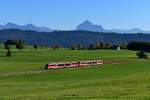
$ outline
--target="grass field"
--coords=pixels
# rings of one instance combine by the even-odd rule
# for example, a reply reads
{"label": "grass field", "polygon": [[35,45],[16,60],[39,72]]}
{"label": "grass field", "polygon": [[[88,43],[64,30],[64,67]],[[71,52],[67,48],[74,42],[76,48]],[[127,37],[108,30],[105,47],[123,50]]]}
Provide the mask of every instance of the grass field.
{"label": "grass field", "polygon": [[[136,52],[132,51],[123,50],[119,51],[111,50],[105,50],[83,51],[75,51],[63,49],[58,50],[54,51],[50,49],[41,49],[37,50],[31,49],[27,49],[20,52],[15,50],[10,58],[5,57],[5,51],[0,51],[0,100],[150,100],[150,60],[140,59],[136,58]],[[53,62],[77,61],[84,60],[89,60],[92,59],[103,59],[107,64],[92,67],[84,68],[64,69],[44,71],[44,67],[46,63]]]}

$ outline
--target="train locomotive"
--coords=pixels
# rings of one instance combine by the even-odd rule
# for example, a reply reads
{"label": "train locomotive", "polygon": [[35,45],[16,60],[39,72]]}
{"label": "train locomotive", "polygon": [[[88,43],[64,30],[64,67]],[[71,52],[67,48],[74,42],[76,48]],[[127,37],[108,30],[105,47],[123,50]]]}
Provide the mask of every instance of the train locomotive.
{"label": "train locomotive", "polygon": [[94,60],[92,61],[86,61],[72,62],[58,63],[56,63],[46,64],[45,69],[47,70],[52,69],[56,69],[69,68],[83,67],[89,66],[102,65],[103,63],[103,61],[101,60]]}

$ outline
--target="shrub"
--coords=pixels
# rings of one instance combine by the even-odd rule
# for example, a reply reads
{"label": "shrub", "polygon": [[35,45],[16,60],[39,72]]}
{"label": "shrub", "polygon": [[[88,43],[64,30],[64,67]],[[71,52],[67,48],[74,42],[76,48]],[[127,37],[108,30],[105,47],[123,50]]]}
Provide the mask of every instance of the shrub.
{"label": "shrub", "polygon": [[70,48],[72,50],[76,50],[76,46],[75,45],[71,45]]}
{"label": "shrub", "polygon": [[141,51],[138,51],[136,55],[140,58],[144,58],[147,59],[148,57],[147,53],[146,55],[144,51],[140,50]]}
{"label": "shrub", "polygon": [[11,50],[9,48],[6,54],[7,57],[10,57],[11,55]]}
{"label": "shrub", "polygon": [[38,49],[38,45],[33,45],[34,50],[35,49]]}
{"label": "shrub", "polygon": [[54,50],[62,48],[62,46],[58,44],[55,44],[50,47]]}

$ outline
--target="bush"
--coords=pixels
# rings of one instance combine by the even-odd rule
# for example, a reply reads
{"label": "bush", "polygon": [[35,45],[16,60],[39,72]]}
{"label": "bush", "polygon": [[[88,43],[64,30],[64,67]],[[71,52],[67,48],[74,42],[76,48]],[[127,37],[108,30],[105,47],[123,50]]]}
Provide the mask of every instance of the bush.
{"label": "bush", "polygon": [[62,48],[62,46],[58,44],[55,44],[50,47],[54,50]]}
{"label": "bush", "polygon": [[35,49],[38,49],[38,45],[33,45],[34,50]]}
{"label": "bush", "polygon": [[90,50],[95,50],[95,48],[94,44],[90,44],[87,49]]}
{"label": "bush", "polygon": [[140,50],[141,51],[138,51],[136,55],[140,58],[143,58],[148,59],[148,55],[146,55],[144,51]]}
{"label": "bush", "polygon": [[10,57],[11,55],[12,54],[10,49],[9,48],[6,54],[7,57]]}
{"label": "bush", "polygon": [[76,46],[75,45],[71,45],[70,48],[72,50],[76,50]]}

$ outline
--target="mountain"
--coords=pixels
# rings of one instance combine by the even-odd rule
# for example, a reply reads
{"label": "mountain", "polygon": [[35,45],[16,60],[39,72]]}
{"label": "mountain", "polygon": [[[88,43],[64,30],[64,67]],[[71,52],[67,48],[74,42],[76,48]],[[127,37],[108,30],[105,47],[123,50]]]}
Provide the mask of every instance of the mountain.
{"label": "mountain", "polygon": [[19,25],[12,23],[8,23],[5,25],[0,25],[0,30],[7,29],[14,29],[27,30],[35,31],[40,32],[51,32],[52,30],[46,27],[39,27],[32,24],[23,25]]}
{"label": "mountain", "polygon": [[105,32],[106,30],[100,25],[96,25],[87,20],[77,26],[76,29],[77,30],[83,30],[97,32]]}
{"label": "mountain", "polygon": [[145,31],[141,29],[137,28],[129,29],[112,29],[110,30],[104,29],[102,25],[98,25],[94,24],[88,20],[85,21],[77,26],[76,29],[77,30],[94,31],[92,32],[109,32],[124,33],[150,33],[150,31]]}
{"label": "mountain", "polygon": [[5,30],[0,30],[0,42],[4,43],[6,40],[11,39],[17,39],[24,40],[27,44],[31,44],[31,45],[35,44],[42,45],[49,45],[56,44],[56,43],[61,45],[64,47],[68,47],[72,45],[80,44],[89,45],[92,43],[101,42],[99,41],[108,42],[114,44],[129,43],[127,42],[134,41],[141,41],[150,42],[150,34],[140,34],[142,33],[134,34],[122,34],[107,32],[99,32],[81,31],[62,31],[44,32],[31,31],[23,30],[11,29],[7,29]]}
{"label": "mountain", "polygon": [[145,31],[139,28],[135,28],[131,29],[115,29],[109,30],[106,32],[110,32],[123,33],[150,33],[150,31]]}

